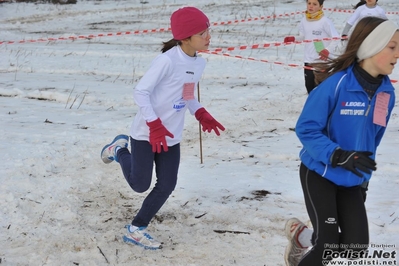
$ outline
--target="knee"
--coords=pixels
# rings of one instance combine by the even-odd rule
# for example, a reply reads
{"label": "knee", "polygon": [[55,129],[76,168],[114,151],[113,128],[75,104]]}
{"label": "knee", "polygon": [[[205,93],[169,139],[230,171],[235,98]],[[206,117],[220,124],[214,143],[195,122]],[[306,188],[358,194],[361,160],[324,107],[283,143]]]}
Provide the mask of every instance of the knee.
{"label": "knee", "polygon": [[149,186],[145,186],[141,185],[142,186],[138,185],[132,184],[130,185],[133,190],[138,193],[142,193],[146,192],[149,188]]}
{"label": "knee", "polygon": [[131,173],[128,178],[126,178],[127,181],[132,190],[138,193],[142,193],[147,191],[150,187],[152,178],[151,179],[151,174],[147,175],[138,175],[134,173]]}
{"label": "knee", "polygon": [[169,197],[174,190],[175,188],[175,184],[171,183],[162,185],[156,184],[155,188],[153,189],[158,191],[158,193],[162,194],[166,197]]}

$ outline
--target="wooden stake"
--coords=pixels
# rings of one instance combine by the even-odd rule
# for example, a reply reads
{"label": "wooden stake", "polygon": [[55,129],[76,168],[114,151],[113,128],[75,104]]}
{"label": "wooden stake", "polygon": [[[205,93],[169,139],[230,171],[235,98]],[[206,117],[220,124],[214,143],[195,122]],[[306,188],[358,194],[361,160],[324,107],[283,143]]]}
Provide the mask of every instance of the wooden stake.
{"label": "wooden stake", "polygon": [[[199,121],[199,135],[200,151],[200,163],[203,164],[203,160],[202,145],[202,134],[201,125]],[[199,81],[197,84],[197,94],[198,94],[197,98],[200,103],[200,90]]]}

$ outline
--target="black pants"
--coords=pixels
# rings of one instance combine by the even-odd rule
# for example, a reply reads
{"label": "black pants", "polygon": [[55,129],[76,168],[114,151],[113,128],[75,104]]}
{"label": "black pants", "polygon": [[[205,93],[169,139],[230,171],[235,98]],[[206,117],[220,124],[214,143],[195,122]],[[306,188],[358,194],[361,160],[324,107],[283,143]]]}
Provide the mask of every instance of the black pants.
{"label": "black pants", "polygon": [[154,165],[155,163],[156,183],[152,190],[146,197],[139,211],[132,221],[132,225],[139,227],[148,226],[151,220],[165,203],[175,188],[177,182],[179,163],[180,165],[180,143],[167,148],[169,152],[153,153],[151,144],[147,141],[138,141],[130,137],[131,153],[126,149],[119,149],[118,154],[119,162],[126,180],[132,189],[136,192],[141,193],[147,191],[150,187],[152,182]]}
{"label": "black pants", "polygon": [[[316,87],[314,71],[310,69],[306,69],[305,67],[304,72],[305,84],[308,94]],[[305,63],[305,66],[309,67],[313,67],[307,63]]]}
{"label": "black pants", "polygon": [[331,257],[325,257],[326,254],[333,252],[338,252],[350,249],[356,252],[367,249],[369,241],[368,223],[361,186],[349,187],[338,186],[301,164],[300,169],[300,177],[307,211],[314,229],[312,240],[313,247],[302,259],[298,266],[324,266],[323,262],[331,260]]}

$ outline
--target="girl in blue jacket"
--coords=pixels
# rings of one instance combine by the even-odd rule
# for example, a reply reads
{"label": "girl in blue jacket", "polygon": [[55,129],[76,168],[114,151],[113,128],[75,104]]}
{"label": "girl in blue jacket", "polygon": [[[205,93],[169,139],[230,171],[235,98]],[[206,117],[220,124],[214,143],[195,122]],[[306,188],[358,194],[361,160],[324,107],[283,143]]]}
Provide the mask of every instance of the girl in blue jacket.
{"label": "girl in blue jacket", "polygon": [[[299,172],[306,206],[314,231],[307,229],[305,225],[296,218],[290,219],[286,224],[286,234],[290,241],[287,247],[285,257],[286,264],[292,266],[321,266],[341,252],[350,250],[348,259],[361,258],[356,256],[368,248],[369,240],[368,224],[362,188],[362,184],[367,184],[372,174],[376,169],[375,154],[386,129],[395,101],[394,89],[388,76],[393,70],[399,56],[399,34],[397,25],[390,21],[375,17],[367,17],[360,20],[349,39],[345,52],[337,58],[314,66],[318,71],[316,78],[320,83],[308,97],[295,127],[295,131],[303,146],[300,154],[301,164]],[[305,255],[308,246],[313,246]]]}

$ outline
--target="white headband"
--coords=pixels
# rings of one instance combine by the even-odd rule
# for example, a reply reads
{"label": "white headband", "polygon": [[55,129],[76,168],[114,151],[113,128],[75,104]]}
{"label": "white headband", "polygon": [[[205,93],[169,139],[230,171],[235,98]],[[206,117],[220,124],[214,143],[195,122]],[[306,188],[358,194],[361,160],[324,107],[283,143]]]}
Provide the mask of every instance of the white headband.
{"label": "white headband", "polygon": [[397,25],[391,21],[387,20],[378,25],[365,39],[360,46],[357,52],[358,62],[371,57],[377,54],[384,49],[391,39],[394,34],[398,29]]}

